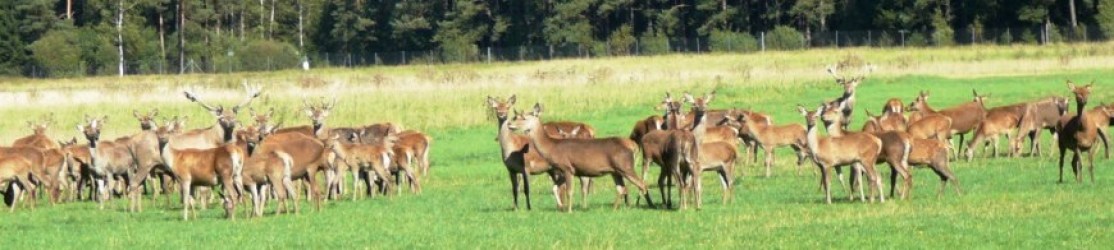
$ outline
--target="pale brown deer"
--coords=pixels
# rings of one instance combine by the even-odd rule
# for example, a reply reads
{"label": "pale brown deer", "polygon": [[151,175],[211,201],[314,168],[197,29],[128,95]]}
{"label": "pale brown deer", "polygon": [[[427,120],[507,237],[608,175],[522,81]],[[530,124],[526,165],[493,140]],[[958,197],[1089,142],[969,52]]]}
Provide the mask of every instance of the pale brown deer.
{"label": "pale brown deer", "polygon": [[[366,181],[366,192],[369,196],[374,193],[373,184],[373,178],[378,178],[388,192],[391,190],[391,182],[387,181],[391,176],[387,168],[391,166],[393,156],[394,156],[393,148],[398,139],[391,134],[388,138],[377,144],[346,143],[338,141],[339,145],[334,145],[339,153],[337,157],[342,162],[346,164],[354,179],[351,191],[352,191],[351,199],[356,201],[358,194],[357,187],[361,174],[367,176]],[[354,140],[358,140],[358,135],[352,134],[348,141]]]}
{"label": "pale brown deer", "polygon": [[691,132],[683,130],[682,122],[686,118],[681,111],[683,103],[675,100],[668,92],[660,105],[666,109],[663,119],[663,123],[660,128],[651,128],[644,134],[639,137],[641,141],[637,141],[643,155],[642,170],[640,175],[644,180],[651,161],[662,168],[659,175],[658,184],[663,203],[666,208],[672,208],[672,200],[670,193],[674,177],[680,176],[675,174],[675,168],[680,167],[680,161],[687,160],[696,157],[695,138],[691,138]]}
{"label": "pale brown deer", "polygon": [[[1092,183],[1094,180],[1093,172],[1094,168],[1093,158],[1094,154],[1093,148],[1098,135],[1098,125],[1092,120],[1096,118],[1086,113],[1085,108],[1090,94],[1093,83],[1081,87],[1077,86],[1071,81],[1067,81],[1067,85],[1075,97],[1076,103],[1076,115],[1060,125],[1057,145],[1060,153],[1059,163],[1060,169],[1060,177],[1059,182],[1063,183],[1063,167],[1065,154],[1067,150],[1072,150],[1072,169],[1078,183],[1083,181],[1083,167],[1081,161],[1081,155],[1087,151],[1089,170]],[[1111,112],[1102,105],[1102,109],[1106,114]]]}
{"label": "pale brown deer", "polygon": [[919,95],[910,106],[910,110],[922,112],[925,115],[937,114],[945,116],[952,120],[951,128],[949,132],[949,139],[952,135],[959,134],[959,140],[957,144],[960,148],[953,148],[953,155],[958,159],[958,152],[961,152],[964,140],[964,136],[975,129],[986,116],[985,100],[989,98],[989,95],[979,95],[976,90],[971,90],[975,98],[970,102],[964,103],[951,108],[938,111],[930,107],[927,101],[929,97],[929,92],[921,91]]}
{"label": "pale brown deer", "polygon": [[[817,119],[829,108],[827,104],[822,104],[814,112],[810,112],[803,107],[798,106],[799,111],[806,120],[806,131],[807,145],[814,161],[821,170],[821,186],[825,194],[825,201],[831,204],[830,178],[832,169],[838,166],[853,165],[866,171],[868,177],[873,188],[881,189],[881,182],[874,170],[874,165],[882,147],[882,140],[867,134],[854,134],[837,137],[830,137],[820,138],[817,133]],[[880,199],[884,200],[884,196],[880,195]]]}
{"label": "pale brown deer", "polygon": [[701,161],[702,157],[701,148],[704,143],[708,126],[706,114],[708,105],[714,100],[715,90],[701,97],[697,98],[688,93],[684,93],[684,100],[692,106],[690,112],[695,117],[690,130],[681,129],[674,132],[671,138],[672,148],[680,154],[679,161],[674,161],[673,174],[678,178],[680,186],[681,209],[685,209],[689,200],[684,198],[687,191],[698,210],[702,207],[702,176],[704,165]]}
{"label": "pale brown deer", "polygon": [[934,139],[946,143],[950,137],[952,123],[952,119],[946,116],[935,114],[930,114],[928,115],[916,115],[918,119],[910,119],[910,122],[906,130],[913,138],[920,139]]}
{"label": "pale brown deer", "polygon": [[[645,185],[636,175],[633,168],[637,146],[634,142],[628,139],[615,137],[607,138],[579,139],[552,139],[544,133],[539,115],[542,111],[540,104],[534,106],[534,113],[521,116],[508,126],[513,130],[522,131],[527,134],[530,142],[544,159],[558,169],[564,178],[559,178],[561,187],[560,192],[561,200],[572,201],[568,198],[570,182],[574,176],[588,176],[592,177],[610,174],[616,182],[617,194],[614,207],[618,207],[620,200],[626,200],[626,190],[623,182],[624,178],[634,183],[639,189],[640,195],[646,197],[649,204],[652,204]],[[565,206],[565,210],[571,212],[572,205],[570,201]]]}
{"label": "pale brown deer", "polygon": [[247,90],[246,98],[237,105],[226,108],[222,105],[213,106],[203,102],[198,99],[196,94],[191,91],[184,92],[187,99],[198,104],[211,113],[217,119],[217,124],[207,128],[197,129],[181,132],[172,139],[171,147],[175,149],[201,149],[214,148],[233,140],[234,135],[234,131],[238,123],[237,115],[240,110],[250,104],[253,99],[258,97],[261,93],[261,88],[257,86],[250,86],[243,84]]}
{"label": "pale brown deer", "polygon": [[862,131],[864,131],[868,128],[865,126],[875,126],[869,129],[880,131],[894,131],[903,132],[907,131],[907,120],[902,113],[890,112],[884,112],[883,114],[876,116],[868,110],[864,109],[867,119],[872,121],[865,122]]}
{"label": "pale brown deer", "polygon": [[[1030,155],[1044,156],[1040,141],[1040,130],[1044,129],[1050,131],[1053,137],[1053,142],[1056,142],[1058,135],[1056,129],[1061,119],[1066,119],[1068,110],[1068,102],[1067,98],[1059,97],[1050,97],[1034,102],[1021,118],[1018,135],[1013,144],[1018,148],[1022,146],[1023,135],[1027,136],[1030,141]],[[1104,124],[1102,128],[1107,127]]]}
{"label": "pale brown deer", "polygon": [[806,147],[805,127],[799,124],[791,124],[775,126],[756,120],[752,117],[743,113],[739,113],[740,133],[752,137],[765,152],[765,159],[766,177],[771,176],[771,167],[775,161],[774,152],[776,148],[788,147],[794,150],[797,157],[797,174],[799,175],[802,168],[801,166],[807,154],[804,151]]}
{"label": "pale brown deer", "polygon": [[500,144],[501,154],[501,160],[506,168],[511,181],[514,209],[518,209],[518,198],[520,187],[523,192],[527,209],[532,209],[530,194],[529,175],[535,175],[546,173],[555,181],[553,191],[559,208],[563,206],[555,178],[558,174],[547,161],[538,154],[538,150],[531,144],[526,136],[513,133],[509,127],[513,120],[510,113],[516,101],[516,96],[512,95],[504,101],[488,96],[487,103],[498,122],[498,131],[497,140]]}
{"label": "pale brown deer", "polygon": [[55,149],[60,147],[58,143],[49,137],[46,133],[50,126],[54,124],[53,114],[50,114],[41,119],[38,123],[31,121],[27,121],[28,126],[33,132],[32,134],[15,140],[12,144],[13,147],[30,147],[44,149]]}
{"label": "pale brown deer", "polygon": [[[937,197],[941,197],[948,183],[951,182],[954,189],[957,194],[961,195],[962,193],[958,179],[949,168],[948,151],[949,144],[936,140],[914,138],[912,141],[912,150],[909,155],[907,163],[911,166],[927,166],[935,172],[941,180],[941,185],[937,192]],[[912,190],[908,189],[902,192],[911,194]]]}
{"label": "pale brown deer", "polygon": [[[193,187],[204,186],[214,188],[218,185],[222,186],[222,193],[226,217],[230,219],[235,219],[235,205],[238,200],[239,188],[242,184],[243,163],[253,149],[245,143],[238,143],[234,140],[220,147],[208,149],[174,149],[170,147],[173,134],[181,132],[174,121],[159,127],[155,132],[158,140],[161,157],[168,171],[178,179],[183,206],[182,215],[183,220],[189,220],[189,211],[194,208]],[[198,217],[195,212],[194,218]]]}
{"label": "pale brown deer", "polygon": [[[432,138],[420,132],[412,130],[408,130],[397,133],[398,141],[394,144],[392,149],[395,156],[391,165],[389,165],[389,170],[393,173],[400,173],[395,174],[396,178],[401,178],[400,172],[405,172],[406,178],[410,185],[410,191],[413,193],[421,193],[421,186],[419,178],[428,173],[429,160],[428,156],[430,145]],[[399,180],[396,180],[396,185],[400,185]]]}
{"label": "pale brown deer", "polygon": [[[283,169],[274,170],[267,173],[272,183],[282,180],[288,182],[295,180],[304,180],[309,187],[309,199],[312,199],[317,210],[320,210],[322,198],[317,181],[316,174],[334,165],[335,157],[329,154],[335,153],[322,140],[299,133],[282,133],[267,136],[256,149],[255,153],[269,154],[273,153],[285,163]],[[281,188],[276,183],[275,191],[280,192],[284,191],[294,199],[295,211],[298,210],[295,191],[292,183],[284,183]],[[284,203],[284,196],[279,195],[279,203]]]}
{"label": "pale brown deer", "polygon": [[90,153],[91,161],[88,168],[93,178],[98,195],[98,201],[100,210],[104,208],[104,201],[109,198],[109,187],[115,187],[114,183],[117,176],[123,176],[125,183],[128,187],[135,180],[133,173],[134,159],[131,154],[131,150],[127,144],[112,141],[100,140],[101,130],[106,123],[107,115],[100,118],[90,118],[86,116],[85,123],[77,126],[78,131],[83,134],[88,141],[88,148]]}
{"label": "pale brown deer", "polygon": [[[34,165],[31,160],[20,156],[5,155],[0,157],[0,188],[11,188],[10,197],[12,201],[8,212],[13,212],[24,191],[29,191],[34,192],[36,186],[32,180],[42,178],[41,172],[36,171]],[[28,199],[32,209],[34,209],[35,199]]]}
{"label": "pale brown deer", "polygon": [[985,155],[985,146],[982,142],[987,141],[992,146],[993,150],[991,157],[998,157],[999,139],[1003,134],[1010,143],[1009,154],[1011,157],[1016,156],[1010,132],[1015,131],[1019,126],[1022,117],[1028,108],[1030,108],[1028,103],[1019,103],[1010,105],[992,108],[987,111],[986,116],[975,130],[974,135],[972,139],[967,146],[966,154],[966,159],[969,163],[974,155],[975,148],[982,146]]}
{"label": "pale brown deer", "polygon": [[[910,170],[908,157],[911,155],[913,144],[913,137],[907,133],[899,131],[886,131],[882,129],[881,122],[878,117],[873,116],[868,113],[868,119],[861,132],[868,133],[874,136],[882,141],[882,149],[880,152],[877,163],[886,162],[891,168],[891,174],[890,197],[894,196],[895,191],[899,191],[900,196],[903,200],[908,197],[905,191],[911,189],[912,185],[912,178]],[[834,126],[829,125],[828,132],[833,137],[842,136],[845,132]],[[901,175],[904,181],[902,189],[895,188],[897,175]],[[829,116],[822,115],[825,124],[832,124],[835,122],[828,119]],[[852,179],[858,178],[858,175],[853,175]],[[838,119],[838,115],[831,116]]]}

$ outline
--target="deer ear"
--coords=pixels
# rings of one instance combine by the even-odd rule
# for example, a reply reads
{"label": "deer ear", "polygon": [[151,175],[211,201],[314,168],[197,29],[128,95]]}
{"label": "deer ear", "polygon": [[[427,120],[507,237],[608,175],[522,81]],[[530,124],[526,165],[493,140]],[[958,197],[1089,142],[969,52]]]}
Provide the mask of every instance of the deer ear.
{"label": "deer ear", "polygon": [[507,100],[508,104],[513,105],[516,103],[516,95],[512,94]]}
{"label": "deer ear", "polygon": [[1075,89],[1076,89],[1075,83],[1070,80],[1066,80],[1066,84],[1069,88],[1070,89],[1074,90]]}
{"label": "deer ear", "polygon": [[709,93],[705,95],[705,104],[709,103],[713,102],[712,101],[715,96],[715,90],[714,90]]}
{"label": "deer ear", "polygon": [[486,101],[489,106],[493,108],[496,107],[496,102],[494,98],[490,96],[487,96]]}
{"label": "deer ear", "polygon": [[140,119],[140,116],[138,110],[133,109],[133,116],[138,119],[139,117]]}
{"label": "deer ear", "polygon": [[807,115],[807,109],[803,106],[799,104],[797,106],[798,112],[799,112],[803,115]]}
{"label": "deer ear", "polygon": [[534,116],[540,116],[543,111],[543,108],[541,104],[536,102],[533,108]]}
{"label": "deer ear", "polygon": [[691,103],[695,103],[694,99],[692,95],[686,92],[685,94],[684,92],[684,98],[685,102]]}

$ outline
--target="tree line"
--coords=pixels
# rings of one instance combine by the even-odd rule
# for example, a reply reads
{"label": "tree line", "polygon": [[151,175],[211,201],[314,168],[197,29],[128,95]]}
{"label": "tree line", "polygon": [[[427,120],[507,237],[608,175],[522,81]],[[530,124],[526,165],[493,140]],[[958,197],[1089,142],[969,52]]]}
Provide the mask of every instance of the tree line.
{"label": "tree line", "polygon": [[[815,34],[836,30],[908,30],[929,34],[918,38],[934,45],[950,45],[956,41],[958,32],[973,36],[1004,36],[1000,34],[986,34],[983,30],[1014,27],[1034,28],[1072,34],[1114,34],[1114,2],[1098,0],[635,0],[192,0],[0,0],[0,75],[28,75],[33,68],[55,76],[140,73],[153,66],[181,72],[204,64],[202,71],[261,70],[280,65],[295,65],[320,53],[356,53],[406,51],[436,51],[441,61],[465,61],[474,59],[488,47],[543,46],[573,48],[586,54],[599,49],[614,54],[628,53],[633,43],[669,45],[673,38],[701,38],[710,46],[720,46],[725,39],[753,44],[755,34],[771,32],[775,48],[788,48],[798,41],[809,42]],[[1033,40],[1048,41],[1046,34],[1004,33],[1007,38],[993,37],[988,40]],[[892,41],[897,34],[879,33],[877,40]]]}

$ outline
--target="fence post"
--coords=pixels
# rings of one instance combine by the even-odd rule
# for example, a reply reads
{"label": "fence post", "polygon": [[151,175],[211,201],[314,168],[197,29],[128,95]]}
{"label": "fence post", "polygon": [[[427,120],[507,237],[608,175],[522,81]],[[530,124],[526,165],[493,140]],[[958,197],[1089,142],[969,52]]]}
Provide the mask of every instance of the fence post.
{"label": "fence post", "polygon": [[406,65],[407,64],[406,51],[402,51],[402,65]]}
{"label": "fence post", "polygon": [[491,64],[492,56],[491,48],[490,46],[486,48],[487,59],[487,63]]}
{"label": "fence post", "polygon": [[765,51],[766,49],[765,37],[764,34],[766,32],[760,32],[760,43],[761,51]]}

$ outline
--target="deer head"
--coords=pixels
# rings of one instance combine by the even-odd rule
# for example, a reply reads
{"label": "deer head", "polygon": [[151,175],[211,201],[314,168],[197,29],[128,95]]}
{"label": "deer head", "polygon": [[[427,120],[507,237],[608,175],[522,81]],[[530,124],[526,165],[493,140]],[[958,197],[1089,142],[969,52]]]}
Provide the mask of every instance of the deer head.
{"label": "deer head", "polygon": [[91,148],[96,148],[96,145],[99,140],[99,137],[101,133],[101,129],[107,121],[107,116],[103,116],[100,118],[96,118],[85,115],[85,123],[77,125],[77,130],[84,135],[89,142]]}
{"label": "deer head", "polygon": [[236,132],[236,139],[245,143],[248,156],[250,156],[253,154],[254,150],[258,144],[262,139],[261,129],[258,128],[253,125],[250,125],[241,129]]}
{"label": "deer head", "polygon": [[904,107],[900,99],[896,98],[890,98],[886,103],[883,114],[891,113],[902,114],[904,111]]}
{"label": "deer head", "polygon": [[822,122],[827,126],[839,122],[842,118],[842,114],[841,110],[846,106],[846,102],[840,102],[837,104],[828,104],[822,105],[823,109],[820,111],[819,116]]}
{"label": "deer head", "polygon": [[158,115],[158,109],[154,109],[148,113],[143,114],[137,110],[133,110],[133,116],[140,122],[141,130],[146,131],[151,130],[158,125],[155,119]]}
{"label": "deer head", "polygon": [[1062,116],[1066,115],[1068,110],[1069,104],[1067,98],[1056,96],[1058,97],[1054,97],[1054,102],[1056,106],[1058,112],[1057,114],[1061,116]]}
{"label": "deer head", "polygon": [[514,113],[514,117],[512,122],[507,126],[512,130],[517,131],[521,131],[525,133],[530,133],[536,129],[540,129],[540,116],[543,110],[543,109],[540,103],[536,103],[533,108],[533,111],[528,114],[526,114],[516,110]]}
{"label": "deer head", "polygon": [[973,102],[975,102],[981,104],[985,106],[986,100],[990,98],[992,96],[989,94],[985,95],[981,95],[974,89],[972,89],[972,92],[974,97]]}
{"label": "deer head", "polygon": [[853,77],[848,77],[839,75],[837,68],[838,67],[832,66],[827,67],[827,72],[833,77],[837,84],[840,84],[844,89],[844,94],[853,94],[858,85],[864,80],[866,76],[874,70],[874,66],[869,64],[863,67],[863,71],[860,75]]}
{"label": "deer head", "polygon": [[267,112],[261,113],[256,113],[253,108],[249,108],[249,115],[254,122],[254,123],[251,127],[256,129],[258,133],[263,134],[267,134],[271,131],[276,130],[276,125],[271,123],[271,120],[275,112],[274,108],[270,108]]}
{"label": "deer head", "polygon": [[165,121],[163,126],[159,126],[154,129],[155,134],[158,141],[160,150],[168,144],[171,137],[177,134],[181,131],[182,127],[181,125],[185,122],[183,118],[175,117],[170,120]]}
{"label": "deer head", "polygon": [[1080,87],[1075,85],[1072,81],[1068,80],[1066,83],[1074,95],[1077,103],[1077,109],[1082,111],[1083,106],[1085,106],[1088,100],[1090,94],[1091,88],[1093,85],[1093,80],[1090,84]]}
{"label": "deer head", "polygon": [[261,93],[261,86],[249,86],[246,82],[242,85],[246,88],[246,98],[238,104],[229,108],[225,108],[222,104],[215,107],[198,100],[197,95],[191,90],[184,91],[186,98],[191,101],[199,104],[213,115],[214,115],[223,130],[224,137],[224,141],[227,142],[233,139],[234,130],[238,122],[236,116],[240,109],[250,104],[252,100],[258,97]]}
{"label": "deer head", "polygon": [[508,117],[508,116],[516,101],[516,95],[512,95],[504,101],[497,100],[497,99],[490,96],[487,97],[487,103],[491,111],[495,114],[498,121],[505,121]]}
{"label": "deer head", "polygon": [[799,104],[797,106],[798,112],[804,117],[806,121],[806,125],[807,129],[811,130],[815,128],[816,122],[817,117],[818,119],[818,114],[822,112],[824,109],[825,104],[821,103],[819,108],[816,109],[816,111],[810,111],[803,106]]}
{"label": "deer head", "polygon": [[930,93],[924,90],[920,91],[918,95],[913,102],[909,104],[909,110],[912,111],[924,111],[924,107],[927,106],[927,101],[929,97]]}
{"label": "deer head", "polygon": [[304,111],[308,117],[312,120],[313,125],[315,129],[323,126],[325,120],[329,115],[331,110],[336,102],[336,98],[334,97],[331,102],[326,103],[323,99],[318,105],[313,105],[307,100],[303,98],[303,107]]}

